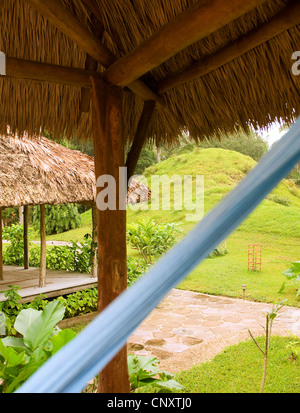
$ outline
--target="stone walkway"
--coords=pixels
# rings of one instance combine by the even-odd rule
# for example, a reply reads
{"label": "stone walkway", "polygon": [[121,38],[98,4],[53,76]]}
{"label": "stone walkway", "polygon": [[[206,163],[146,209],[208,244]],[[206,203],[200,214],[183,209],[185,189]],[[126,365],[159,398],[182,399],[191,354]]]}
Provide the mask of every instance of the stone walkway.
{"label": "stone walkway", "polygon": [[[264,335],[265,316],[266,312],[271,310],[272,304],[259,303],[251,301],[202,294],[174,289],[147,318],[138,328],[130,338],[128,343],[129,351],[142,355],[153,355],[162,360],[166,359],[184,352],[202,343],[204,344],[213,339],[217,341],[229,333],[233,334],[250,330],[260,330]],[[300,336],[300,308],[284,306],[279,312],[280,316],[275,319],[272,330],[283,329],[296,335]]]}

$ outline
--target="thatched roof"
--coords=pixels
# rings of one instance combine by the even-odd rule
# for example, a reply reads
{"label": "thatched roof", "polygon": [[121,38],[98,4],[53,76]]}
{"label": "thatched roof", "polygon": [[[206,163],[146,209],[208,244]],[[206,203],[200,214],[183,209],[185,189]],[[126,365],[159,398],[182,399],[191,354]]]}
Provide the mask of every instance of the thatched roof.
{"label": "thatched roof", "polygon": [[[299,91],[300,87],[300,77],[292,74],[292,53],[299,49],[300,29],[299,23],[239,57],[199,78],[173,88],[162,94],[166,106],[157,106],[149,128],[149,137],[166,142],[173,140],[184,130],[188,130],[193,137],[200,138],[224,132],[232,132],[241,127],[247,130],[249,123],[262,128],[279,119],[289,122],[300,113]],[[0,79],[1,104],[0,132],[4,135],[8,124],[12,131],[21,134],[25,130],[32,134],[41,134],[44,128],[51,131],[57,136],[77,135],[83,139],[91,137],[91,113],[79,113],[81,88],[51,83],[34,83],[30,80],[10,79]],[[62,0],[65,6],[89,31],[95,31],[91,10],[85,4],[92,4],[100,13],[104,27],[103,44],[119,59],[134,49],[195,2],[194,0]],[[86,53],[24,0],[2,0],[0,12],[0,48],[8,57],[12,57],[79,68],[85,68]],[[281,13],[291,1],[287,0],[268,0],[200,40],[179,52],[145,74],[141,80],[154,90],[159,81],[181,72],[195,61],[200,61],[225,47]],[[125,92],[123,97],[125,138],[130,141],[133,137],[143,105],[142,99],[130,92]],[[103,67],[99,65],[98,71],[104,71]]]}
{"label": "thatched roof", "polygon": [[[43,137],[33,139],[25,137],[17,138],[2,136],[0,140],[0,207],[46,204],[79,203],[90,204],[94,202],[96,191],[94,165],[94,158],[77,151],[72,150]],[[148,199],[149,190],[145,185],[133,180],[128,192],[130,196],[131,203],[141,202]]]}

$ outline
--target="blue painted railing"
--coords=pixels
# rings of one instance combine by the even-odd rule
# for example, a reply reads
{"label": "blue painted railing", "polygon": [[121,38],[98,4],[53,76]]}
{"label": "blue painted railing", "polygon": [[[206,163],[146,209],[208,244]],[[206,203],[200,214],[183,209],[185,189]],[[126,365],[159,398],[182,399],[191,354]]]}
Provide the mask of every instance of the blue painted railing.
{"label": "blue painted railing", "polygon": [[289,131],[263,158],[258,164],[246,177],[224,200],[202,219],[192,231],[179,243],[166,254],[144,277],[123,293],[100,314],[74,339],[58,352],[50,359],[18,389],[17,393],[58,393],[81,392],[89,380],[96,376],[125,344],[130,335],[172,288],[176,286],[198,264],[247,217],[266,196],[292,169],[300,159],[300,122],[299,118]]}

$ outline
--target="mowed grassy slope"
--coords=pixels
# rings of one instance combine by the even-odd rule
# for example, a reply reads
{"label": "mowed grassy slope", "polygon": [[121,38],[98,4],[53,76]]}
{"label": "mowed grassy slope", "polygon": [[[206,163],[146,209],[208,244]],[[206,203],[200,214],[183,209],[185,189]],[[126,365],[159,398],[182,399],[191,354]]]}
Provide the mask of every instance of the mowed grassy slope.
{"label": "mowed grassy slope", "polygon": [[[292,181],[283,180],[277,188],[271,193],[288,202],[288,206],[277,203],[270,199],[265,199],[260,205],[240,226],[226,241],[229,253],[222,257],[206,259],[177,287],[212,294],[217,294],[235,297],[242,297],[242,285],[246,283],[246,298],[254,300],[272,302],[287,298],[286,304],[300,307],[300,299],[296,299],[297,284],[288,283],[283,293],[279,294],[278,291],[285,279],[281,272],[291,267],[291,261],[300,260],[300,190]],[[195,175],[204,175],[204,208],[205,214],[210,210],[230,191],[235,187],[256,164],[254,160],[237,152],[220,149],[198,149],[186,154],[172,157],[147,169],[144,174],[151,189],[151,175],[166,176],[170,178],[174,175],[192,175],[195,189]],[[148,217],[162,223],[173,222],[179,223],[183,233],[179,238],[189,231],[197,223],[186,221],[186,214],[191,211],[181,210],[174,210],[171,200],[171,210],[152,210],[150,204],[148,210],[134,210],[128,208],[127,218],[129,222],[135,221]],[[247,272],[247,253],[248,245],[253,243],[262,244],[263,258],[262,272],[258,273]],[[91,215],[89,211],[81,215],[83,226],[79,229],[47,238],[63,240],[81,239],[86,232],[91,232]],[[128,249],[128,254],[135,254],[133,250]],[[174,200],[174,195],[171,189],[171,199]],[[161,189],[160,194],[167,191]],[[196,193],[192,201],[196,201]]]}

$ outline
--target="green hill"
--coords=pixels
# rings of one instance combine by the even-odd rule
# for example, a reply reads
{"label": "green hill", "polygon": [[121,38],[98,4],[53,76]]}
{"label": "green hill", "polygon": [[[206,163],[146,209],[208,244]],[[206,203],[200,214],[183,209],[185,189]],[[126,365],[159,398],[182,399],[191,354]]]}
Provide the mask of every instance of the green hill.
{"label": "green hill", "polygon": [[[212,208],[245,177],[248,172],[256,165],[256,161],[249,157],[234,151],[216,148],[206,149],[199,148],[187,154],[172,157],[147,169],[144,174],[151,189],[151,175],[165,176],[170,178],[174,175],[192,175],[194,179],[193,183],[195,188],[195,175],[204,175],[204,209],[206,214]],[[300,237],[300,222],[299,217],[300,209],[300,191],[293,181],[285,179],[277,187],[238,229],[244,231],[281,234]],[[149,216],[158,221],[167,222],[181,222],[184,228],[188,229],[196,223],[186,222],[185,217],[188,211],[184,209],[180,211],[175,210],[171,201],[171,211],[153,211],[150,204],[148,211],[128,211],[128,221],[135,220],[139,217]],[[162,195],[162,187],[159,194]],[[174,196],[170,196],[173,202]],[[195,193],[193,199],[195,202]]]}
{"label": "green hill", "polygon": [[[240,153],[234,151],[216,148],[204,149],[198,148],[191,152],[172,157],[145,170],[144,176],[147,180],[147,184],[151,189],[151,176],[155,175],[161,177],[165,176],[162,182],[175,175],[182,177],[189,175],[193,175],[193,187],[195,193],[195,175],[204,175],[204,208],[205,214],[212,208],[229,192],[235,187],[256,164],[253,159]],[[284,235],[294,237],[300,237],[300,191],[293,181],[285,179],[279,185],[237,230],[239,231],[255,233]],[[182,229],[187,231],[197,223],[186,221],[186,214],[191,212],[184,209],[184,201],[182,210],[174,210],[174,194],[171,189],[171,210],[151,210],[151,202],[145,211],[145,204],[139,204],[142,209],[134,210],[129,206],[127,215],[128,223],[145,217],[149,217],[159,222],[176,222],[181,224]],[[65,233],[48,237],[48,239],[54,239],[66,241],[72,239],[82,239],[85,233],[91,232],[91,210],[81,214],[82,220],[82,227]],[[162,184],[160,190],[160,208],[162,205]],[[194,192],[193,201],[197,199]]]}

